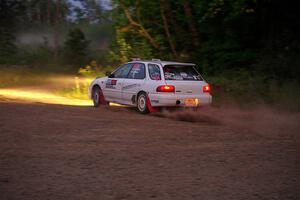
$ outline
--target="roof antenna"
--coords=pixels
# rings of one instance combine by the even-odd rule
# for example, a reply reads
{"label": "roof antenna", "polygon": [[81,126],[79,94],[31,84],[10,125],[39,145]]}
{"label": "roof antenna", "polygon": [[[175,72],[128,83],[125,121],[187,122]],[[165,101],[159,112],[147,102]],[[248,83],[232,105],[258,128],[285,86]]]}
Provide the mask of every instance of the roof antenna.
{"label": "roof antenna", "polygon": [[152,58],[152,61],[160,61],[162,60],[158,59]]}

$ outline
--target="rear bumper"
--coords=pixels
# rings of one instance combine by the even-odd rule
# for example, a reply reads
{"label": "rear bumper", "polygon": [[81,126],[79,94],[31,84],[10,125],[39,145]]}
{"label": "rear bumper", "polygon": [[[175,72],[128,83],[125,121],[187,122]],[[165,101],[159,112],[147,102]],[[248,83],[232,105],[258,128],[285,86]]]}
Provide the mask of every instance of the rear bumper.
{"label": "rear bumper", "polygon": [[159,94],[157,93],[155,94],[148,94],[151,104],[151,105],[155,107],[155,106],[159,107],[164,106],[186,106],[184,102],[186,101],[184,100],[189,98],[198,99],[198,105],[195,105],[191,107],[210,105],[212,102],[212,97],[210,94],[206,93],[201,94],[197,95],[180,95],[172,93]]}

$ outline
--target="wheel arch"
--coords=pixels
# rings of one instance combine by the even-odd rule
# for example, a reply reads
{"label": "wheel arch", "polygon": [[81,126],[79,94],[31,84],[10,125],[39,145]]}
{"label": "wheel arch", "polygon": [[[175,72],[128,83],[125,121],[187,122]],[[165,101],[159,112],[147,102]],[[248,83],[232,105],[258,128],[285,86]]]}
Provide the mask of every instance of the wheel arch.
{"label": "wheel arch", "polygon": [[91,92],[92,92],[97,88],[101,89],[102,90],[99,84],[94,84],[92,87]]}
{"label": "wheel arch", "polygon": [[147,96],[147,92],[143,90],[140,90],[137,94],[137,98],[141,93],[145,93]]}

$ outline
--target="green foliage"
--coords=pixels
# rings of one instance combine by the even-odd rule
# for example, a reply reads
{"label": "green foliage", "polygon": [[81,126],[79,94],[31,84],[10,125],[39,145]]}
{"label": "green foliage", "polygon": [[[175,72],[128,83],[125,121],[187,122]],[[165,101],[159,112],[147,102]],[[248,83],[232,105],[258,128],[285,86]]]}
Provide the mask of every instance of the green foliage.
{"label": "green foliage", "polygon": [[88,57],[89,51],[88,53],[88,48],[90,41],[86,40],[84,33],[79,29],[77,28],[73,28],[75,29],[70,29],[66,40],[64,44],[64,58],[66,63],[81,66],[88,62]]}
{"label": "green foliage", "polygon": [[131,37],[130,37],[120,30],[116,30],[116,38],[115,43],[111,44],[111,49],[109,53],[109,60],[112,62],[122,63],[127,62],[132,58],[150,59],[152,56],[152,50],[149,44],[145,39],[138,36],[139,35],[132,34],[137,38]]}
{"label": "green foliage", "polygon": [[0,64],[4,64],[13,63],[13,59],[15,59],[15,56],[17,51],[16,47],[14,43],[15,38],[12,34],[9,29],[7,29],[4,27],[0,27]]}
{"label": "green foliage", "polygon": [[116,61],[122,63],[127,62],[132,54],[132,46],[127,43],[123,33],[119,31],[117,31],[116,36],[116,38],[115,51],[111,51],[109,52],[111,61]]}
{"label": "green foliage", "polygon": [[74,81],[71,87],[66,88],[58,90],[57,92],[58,94],[66,97],[80,99],[84,99],[84,100],[88,99],[88,89],[91,82],[97,77],[101,77],[105,76],[106,72],[115,70],[114,69],[114,68],[110,66],[102,66],[98,64],[95,60],[94,60],[84,67],[81,67],[78,72],[78,75],[74,77]]}
{"label": "green foliage", "polygon": [[69,87],[57,89],[55,92],[57,95],[62,96],[69,98],[76,99],[89,100],[88,91],[89,86],[93,79],[85,77],[80,77],[76,76],[73,78],[73,82]]}
{"label": "green foliage", "polygon": [[[226,70],[237,70],[244,69],[250,72],[255,72],[266,73],[266,75],[277,79],[293,80],[300,76],[299,50],[299,41],[296,37],[299,32],[299,25],[297,11],[295,5],[287,3],[280,3],[277,1],[235,0],[237,1],[215,0],[191,1],[192,0],[170,1],[155,1],[115,0],[114,17],[116,23],[117,31],[122,31],[122,38],[130,49],[126,51],[128,55],[133,55],[136,49],[141,58],[146,55],[142,51],[147,52],[146,56],[158,57],[164,59],[184,61],[195,62],[204,73],[208,75],[216,75]],[[159,49],[155,48],[147,37],[142,32],[139,26],[143,26],[157,43],[161,46]],[[117,46],[113,46],[113,52],[117,52],[122,51],[117,59],[114,53],[112,57],[118,60],[122,61],[127,59],[121,59],[123,50],[122,45]],[[172,36],[168,38],[165,31],[166,26],[163,22],[161,12],[163,8],[167,21],[167,26]],[[169,41],[173,43],[178,56],[174,55],[170,48]],[[120,44],[120,37],[117,33],[116,42]],[[200,41],[200,45],[195,45],[195,38]],[[125,14],[127,9],[131,19]],[[190,27],[194,27],[194,32]],[[190,11],[190,15],[186,14]]]}
{"label": "green foliage", "polygon": [[214,105],[231,104],[237,103],[242,106],[250,106],[256,104],[266,104],[271,105],[280,109],[287,109],[291,111],[299,111],[300,99],[300,86],[299,82],[295,81],[291,82],[281,82],[277,80],[268,78],[270,77],[261,74],[251,74],[246,70],[242,69],[237,71],[229,70],[225,71],[221,74],[210,77],[209,76],[207,80],[212,84],[214,101],[213,102]]}
{"label": "green foliage", "polygon": [[82,7],[75,7],[76,21],[78,22],[87,21],[90,23],[98,23],[102,21],[103,19],[103,9],[101,3],[101,2],[94,0],[74,0],[80,2]]}
{"label": "green foliage", "polygon": [[78,74],[82,75],[84,77],[94,79],[97,77],[105,76],[106,72],[110,71],[110,72],[114,70],[114,68],[110,66],[102,66],[99,64],[94,60],[89,63],[89,64],[85,66],[80,68],[78,72]]}
{"label": "green foliage", "polygon": [[48,64],[53,63],[52,57],[53,59],[53,49],[43,45],[40,46],[36,48],[26,47],[19,48],[19,53],[18,57],[19,59],[19,63],[17,64],[21,64],[25,65],[28,64],[40,66],[43,65],[45,65],[47,62]]}
{"label": "green foliage", "polygon": [[21,1],[17,0],[1,0],[0,3],[0,64],[5,64],[12,63],[15,58],[17,51],[16,47],[14,43],[15,41],[15,36],[14,34],[18,17],[19,16],[21,15],[23,8],[23,4]]}
{"label": "green foliage", "polygon": [[[50,79],[48,78],[51,77],[64,76],[67,74],[72,76],[72,71],[69,70],[60,66],[52,65],[41,65],[43,66],[37,65],[33,66],[25,65],[0,65],[0,88],[22,87],[31,86],[37,86],[45,84],[49,84]],[[73,73],[74,76],[76,74],[74,73]]]}

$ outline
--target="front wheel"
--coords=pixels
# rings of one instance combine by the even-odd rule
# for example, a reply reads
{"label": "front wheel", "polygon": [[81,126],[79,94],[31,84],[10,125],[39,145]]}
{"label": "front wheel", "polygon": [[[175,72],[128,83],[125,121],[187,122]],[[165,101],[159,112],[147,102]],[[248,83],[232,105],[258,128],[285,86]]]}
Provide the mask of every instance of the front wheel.
{"label": "front wheel", "polygon": [[93,90],[92,96],[94,107],[99,107],[101,105],[107,105],[107,102],[106,102],[102,91],[101,88],[97,87],[94,89]]}
{"label": "front wheel", "polygon": [[147,102],[147,97],[145,93],[142,93],[138,95],[137,102],[137,108],[140,113],[144,114],[149,113],[149,110]]}

